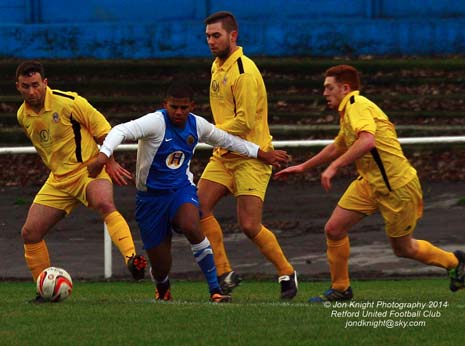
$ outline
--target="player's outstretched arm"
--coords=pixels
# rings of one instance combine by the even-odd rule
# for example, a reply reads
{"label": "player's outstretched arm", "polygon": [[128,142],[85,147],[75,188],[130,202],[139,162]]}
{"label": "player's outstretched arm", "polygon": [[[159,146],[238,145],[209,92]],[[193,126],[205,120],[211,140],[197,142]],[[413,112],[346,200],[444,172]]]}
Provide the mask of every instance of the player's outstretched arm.
{"label": "player's outstretched arm", "polygon": [[293,174],[304,173],[305,171],[303,164],[298,164],[300,165],[291,166],[284,169],[274,174],[273,179],[276,180],[285,180],[287,179],[289,175]]}
{"label": "player's outstretched arm", "polygon": [[276,173],[273,177],[273,179],[278,180],[285,180],[291,174],[303,173],[313,168],[331,161],[343,154],[344,150],[339,148],[333,143],[331,143],[324,148],[316,155],[310,158],[306,161],[298,165],[291,166]]}
{"label": "player's outstretched arm", "polygon": [[289,157],[286,151],[280,150],[273,150],[266,152],[260,149],[259,149],[257,154],[257,158],[266,163],[275,167],[280,168],[282,164],[287,164],[289,161]]}
{"label": "player's outstretched arm", "polygon": [[122,167],[119,163],[114,160],[113,155],[114,150],[125,140],[137,140],[146,136],[156,133],[160,127],[159,124],[163,120],[154,113],[150,113],[135,120],[120,124],[114,127],[106,136],[103,136],[97,140],[101,144],[99,156],[88,165],[89,177],[96,177],[104,167],[114,183],[121,186],[128,184],[128,180],[134,179],[131,172]]}

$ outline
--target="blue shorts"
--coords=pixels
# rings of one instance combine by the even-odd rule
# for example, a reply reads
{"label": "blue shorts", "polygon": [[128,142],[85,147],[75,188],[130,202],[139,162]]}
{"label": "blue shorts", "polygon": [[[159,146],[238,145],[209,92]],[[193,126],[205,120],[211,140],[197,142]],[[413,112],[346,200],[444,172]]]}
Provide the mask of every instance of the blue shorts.
{"label": "blue shorts", "polygon": [[144,247],[147,250],[152,248],[162,243],[167,236],[171,235],[172,229],[171,223],[181,205],[188,203],[192,204],[199,208],[199,204],[196,185],[190,185],[174,190],[152,191],[143,192],[138,190],[136,197],[136,209],[135,213],[137,222],[139,227]]}

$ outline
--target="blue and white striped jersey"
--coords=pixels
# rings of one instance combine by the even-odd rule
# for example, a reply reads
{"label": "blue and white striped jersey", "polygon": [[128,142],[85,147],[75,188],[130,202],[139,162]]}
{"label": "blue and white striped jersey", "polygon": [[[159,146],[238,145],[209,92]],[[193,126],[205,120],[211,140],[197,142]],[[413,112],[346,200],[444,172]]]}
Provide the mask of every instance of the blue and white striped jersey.
{"label": "blue and white striped jersey", "polygon": [[217,128],[202,117],[190,113],[183,129],[171,125],[166,109],[162,109],[129,122],[117,125],[110,131],[100,149],[101,152],[110,157],[117,146],[125,141],[133,141],[138,140],[137,163],[136,168],[136,186],[139,191],[175,189],[193,183],[193,176],[190,170],[190,163],[197,144],[203,142],[213,146],[225,148],[246,156],[256,158],[259,147],[255,144],[242,139]]}

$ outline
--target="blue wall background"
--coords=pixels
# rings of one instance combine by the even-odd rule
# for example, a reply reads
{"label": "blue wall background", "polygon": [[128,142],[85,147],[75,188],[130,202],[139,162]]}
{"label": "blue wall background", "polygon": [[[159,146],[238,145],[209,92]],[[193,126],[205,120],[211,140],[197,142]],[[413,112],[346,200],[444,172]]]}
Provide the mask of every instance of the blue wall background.
{"label": "blue wall background", "polygon": [[169,1],[131,0],[83,0],[79,1],[47,0],[0,0],[0,56],[19,58],[80,58],[121,59],[187,57],[209,57],[210,53],[205,42],[203,20],[207,15],[219,10],[229,10],[235,14],[239,22],[239,41],[249,56],[295,56],[426,55],[465,54],[465,1],[433,0],[342,0],[250,0],[246,1],[204,0],[173,0]]}

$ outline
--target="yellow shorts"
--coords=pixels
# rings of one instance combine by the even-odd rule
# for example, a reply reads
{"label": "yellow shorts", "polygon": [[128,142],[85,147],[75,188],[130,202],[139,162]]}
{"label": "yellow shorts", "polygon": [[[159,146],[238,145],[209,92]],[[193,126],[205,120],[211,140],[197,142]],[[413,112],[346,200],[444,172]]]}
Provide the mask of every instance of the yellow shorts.
{"label": "yellow shorts", "polygon": [[226,187],[236,197],[242,195],[258,196],[263,202],[265,197],[266,191],[272,172],[272,167],[264,163],[257,159],[240,157],[238,156],[231,158],[212,156],[203,173],[201,178],[218,183]]}
{"label": "yellow shorts", "polygon": [[337,204],[342,208],[355,211],[368,215],[372,214],[379,210],[385,222],[385,228],[386,234],[390,237],[401,237],[412,233],[416,226],[417,220],[421,218],[423,213],[423,199],[421,186],[418,177],[414,177],[409,183],[385,195],[375,193],[366,180],[359,178],[352,182]]}
{"label": "yellow shorts", "polygon": [[57,178],[51,173],[45,183],[35,197],[33,203],[41,204],[62,210],[64,210],[68,215],[77,204],[81,203],[87,207],[88,203],[86,194],[86,190],[89,183],[97,179],[105,179],[111,181],[111,179],[104,169],[101,172],[96,178],[90,178],[86,167],[85,167],[65,177]]}

